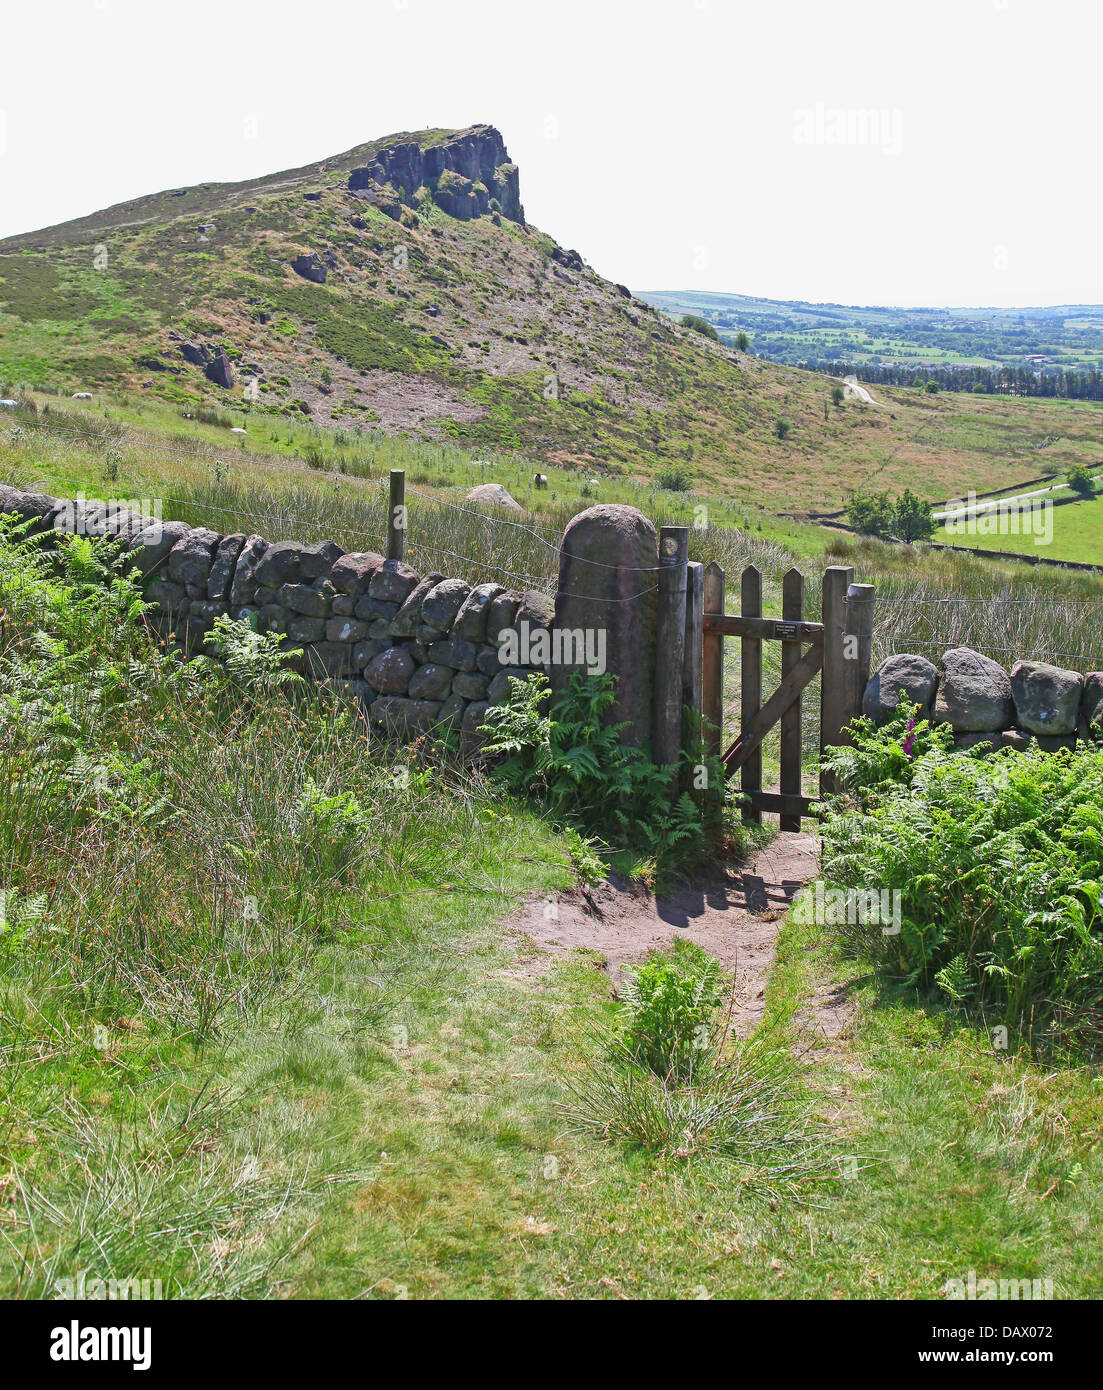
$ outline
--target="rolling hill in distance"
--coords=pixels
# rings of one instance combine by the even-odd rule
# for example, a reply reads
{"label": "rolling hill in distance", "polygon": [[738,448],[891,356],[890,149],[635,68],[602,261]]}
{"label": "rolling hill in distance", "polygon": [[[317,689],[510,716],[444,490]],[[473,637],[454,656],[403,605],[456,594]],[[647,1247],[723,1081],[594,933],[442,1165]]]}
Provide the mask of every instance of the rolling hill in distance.
{"label": "rolling hill in distance", "polygon": [[[0,243],[0,386],[142,395],[189,414],[201,406],[222,408],[230,425],[287,417],[325,429],[373,431],[523,454],[539,464],[652,480],[677,468],[697,491],[744,499],[778,513],[837,508],[855,487],[911,488],[933,500],[1009,486],[1098,458],[1098,409],[1085,402],[928,395],[910,388],[877,387],[872,404],[832,401],[833,377],[770,359],[758,334],[782,334],[783,302],[700,295],[642,297],[594,272],[581,256],[525,220],[519,172],[494,126],[390,135],[306,166],[243,182],[169,189]],[[869,333],[901,336],[900,311],[836,311],[834,306],[802,306],[800,333],[855,333],[847,314],[862,313]],[[753,342],[748,353],[674,323],[669,314],[682,310],[745,323]],[[1094,309],[1053,322],[1052,332],[1075,336]],[[963,319],[961,348],[976,356],[975,333]]]}
{"label": "rolling hill in distance", "polygon": [[723,341],[745,331],[753,352],[779,362],[807,365],[847,362],[889,367],[1032,367],[1038,370],[1096,370],[1103,366],[1103,304],[1005,308],[850,306],[699,291],[646,291],[640,297],[672,316],[698,315],[714,326]]}

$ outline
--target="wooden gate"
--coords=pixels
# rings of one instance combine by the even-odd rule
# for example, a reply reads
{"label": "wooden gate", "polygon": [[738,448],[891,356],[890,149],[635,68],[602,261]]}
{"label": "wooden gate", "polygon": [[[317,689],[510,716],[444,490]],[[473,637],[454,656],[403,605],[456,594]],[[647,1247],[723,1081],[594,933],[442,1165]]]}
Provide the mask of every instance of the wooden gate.
{"label": "wooden gate", "polygon": [[[844,728],[859,711],[870,668],[873,586],[853,583],[853,569],[833,565],[823,575],[822,622],[805,620],[805,578],[795,567],[784,574],[781,619],[763,617],[763,574],[753,565],[744,569],[741,578],[739,615],[726,614],[725,571],[713,562],[704,571],[702,589],[701,707],[709,751],[723,759],[726,778],[739,772],[741,790],[745,795],[744,819],[761,823],[762,812],[779,813],[782,830],[799,830],[802,817],[809,815],[812,799],[802,792],[802,692],[821,671],[820,749],[845,742]],[[739,733],[726,751],[722,751],[723,707],[723,638],[739,637],[741,644]],[[768,731],[780,723],[780,786],[775,792],[762,789],[762,742]],[[774,641],[781,643],[781,678],[776,688],[763,703],[762,643]],[[820,794],[830,789],[828,775],[820,773]]]}

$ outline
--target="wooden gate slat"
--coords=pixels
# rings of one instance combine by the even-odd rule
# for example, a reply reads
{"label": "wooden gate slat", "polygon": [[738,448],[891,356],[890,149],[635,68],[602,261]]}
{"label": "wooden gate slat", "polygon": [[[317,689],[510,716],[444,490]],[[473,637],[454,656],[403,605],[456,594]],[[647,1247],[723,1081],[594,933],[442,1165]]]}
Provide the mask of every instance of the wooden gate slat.
{"label": "wooden gate slat", "polygon": [[[749,730],[759,717],[762,695],[762,638],[754,636],[744,636],[741,640],[741,670],[740,675],[741,697],[741,730]],[[761,735],[748,748],[738,764],[733,764],[725,757],[725,767],[732,773],[738,766],[741,770],[741,790],[747,795],[761,790],[762,762],[760,749]],[[741,579],[741,612],[743,617],[762,618],[762,574],[751,564],[744,569]],[[761,824],[761,812],[749,804],[743,808],[743,819]]]}
{"label": "wooden gate slat", "polygon": [[[723,634],[709,628],[703,618],[702,669],[702,712],[705,722],[704,735],[706,749],[711,756],[719,758],[722,748],[723,714]],[[705,613],[725,614],[725,570],[713,560],[704,571],[703,606]]]}
{"label": "wooden gate slat", "polygon": [[[782,795],[799,796],[802,790],[801,764],[802,752],[802,707],[799,691],[797,697],[780,718],[780,790]],[[804,577],[794,566],[784,575],[782,588],[783,606],[783,619],[788,623],[801,623],[804,615]],[[781,670],[784,679],[800,661],[801,645],[799,640],[782,640],[781,645],[782,658]],[[801,814],[782,812],[779,827],[784,831],[800,831]]]}
{"label": "wooden gate slat", "polygon": [[[744,820],[761,822],[762,813],[779,814],[782,830],[797,830],[815,802],[803,794],[802,691],[822,669],[820,698],[820,751],[842,743],[846,724],[859,712],[871,658],[873,585],[851,585],[853,571],[848,567],[830,566],[823,576],[822,623],[804,620],[804,577],[793,567],[782,578],[782,619],[762,617],[763,574],[752,564],[741,575],[740,614],[725,613],[723,570],[714,563],[705,571],[703,588],[702,705],[710,751],[722,747],[723,707],[722,680],[723,638],[739,637],[741,645],[740,733],[722,757],[726,779],[740,772]],[[780,788],[775,793],[762,790],[762,742],[773,725],[780,724]],[[762,700],[762,642],[772,640],[781,642],[781,682],[765,704]],[[820,796],[832,789],[832,777],[821,772]]]}
{"label": "wooden gate slat", "polygon": [[[772,696],[745,724],[740,734],[724,756],[725,768],[729,774],[747,765],[748,761],[757,755],[761,763],[759,749],[763,738],[823,666],[823,648],[811,647],[782,680]],[[760,784],[750,789],[743,786],[744,790],[761,790]]]}

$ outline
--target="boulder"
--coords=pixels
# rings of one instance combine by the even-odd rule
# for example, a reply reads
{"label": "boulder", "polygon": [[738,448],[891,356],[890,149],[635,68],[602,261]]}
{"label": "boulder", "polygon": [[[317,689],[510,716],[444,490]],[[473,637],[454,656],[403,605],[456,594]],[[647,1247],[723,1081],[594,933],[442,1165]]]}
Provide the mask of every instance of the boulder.
{"label": "boulder", "polygon": [[384,563],[384,557],[374,552],[356,552],[342,555],[334,561],[329,573],[329,580],[335,589],[345,594],[357,596],[367,593],[370,582],[374,574]]}
{"label": "boulder", "polygon": [[535,674],[530,668],[507,666],[501,668],[489,683],[487,698],[491,704],[501,704],[508,700],[512,692],[512,688],[509,683],[511,679],[525,680]]}
{"label": "boulder", "polygon": [[486,641],[498,644],[502,632],[513,628],[516,618],[520,597],[516,592],[500,592],[491,603],[486,629]]}
{"label": "boulder", "polygon": [[23,492],[18,489],[5,486],[0,488],[0,513],[14,513],[21,522],[32,522],[27,534],[45,534],[53,528],[54,519],[62,505],[61,500],[46,495]]}
{"label": "boulder", "polygon": [[530,589],[524,592],[518,604],[515,616],[515,625],[519,628],[522,622],[528,623],[529,627],[550,627],[554,621],[555,611],[555,600],[541,591]]}
{"label": "boulder", "polygon": [[1077,672],[1060,668],[1038,661],[1018,661],[1011,669],[1011,688],[1019,726],[1039,736],[1064,736],[1075,732],[1084,684],[1083,677]]}
{"label": "boulder", "polygon": [[398,608],[391,621],[391,633],[397,637],[413,637],[421,623],[421,607],[425,598],[444,578],[443,574],[434,573],[421,578],[405,600]]}
{"label": "boulder", "polygon": [[386,731],[404,736],[428,732],[436,725],[441,708],[438,701],[414,700],[393,696],[381,696],[370,705],[369,717],[372,724],[383,727]]}
{"label": "boulder", "polygon": [[372,622],[380,619],[390,623],[398,613],[402,605],[395,602],[384,602],[365,596],[356,600],[354,606],[354,614],[360,620],[366,622]]}
{"label": "boulder", "polygon": [[304,579],[311,580],[329,576],[336,561],[343,556],[344,552],[337,544],[331,541],[323,541],[315,544],[303,546],[301,550],[299,572]]}
{"label": "boulder", "polygon": [[1012,748],[1023,751],[1029,746],[1033,738],[1031,734],[1022,729],[1014,728],[1004,730],[1000,737],[1000,746]]}
{"label": "boulder", "polygon": [[984,732],[1006,729],[1014,723],[1014,708],[1010,680],[1006,671],[994,661],[967,647],[957,647],[946,650],[942,656],[934,709],[934,722],[951,724],[955,732]]}
{"label": "boulder", "polygon": [[128,549],[128,553],[135,561],[141,575],[147,576],[161,569],[175,547],[192,530],[187,524],[179,521],[154,521],[135,537]]}
{"label": "boulder", "polygon": [[430,663],[418,667],[409,681],[408,692],[411,699],[444,700],[450,695],[454,673],[451,668],[442,665]]}
{"label": "boulder", "polygon": [[252,604],[257,595],[256,569],[268,548],[268,542],[254,534],[246,539],[236,565],[230,591],[230,601],[232,605]]}
{"label": "boulder", "polygon": [[491,678],[498,673],[504,663],[501,659],[502,654],[498,647],[488,645],[478,649],[476,657],[475,669],[486,677]]}
{"label": "boulder", "polygon": [[326,595],[309,585],[298,583],[285,583],[278,589],[278,601],[286,607],[299,614],[306,616],[319,618],[329,616],[329,601]]}
{"label": "boulder", "polygon": [[452,684],[452,689],[454,693],[466,700],[486,701],[489,684],[488,676],[476,673],[458,672],[454,677]]}
{"label": "boulder", "polygon": [[480,731],[489,706],[487,701],[474,701],[468,705],[462,716],[461,725],[461,753],[468,757],[477,752],[487,740]]}
{"label": "boulder", "polygon": [[393,644],[387,640],[380,640],[368,639],[355,644],[353,651],[353,664],[359,669],[366,667],[376,655],[390,648]]}
{"label": "boulder", "polygon": [[1081,713],[1088,727],[1097,737],[1103,735],[1103,672],[1093,672],[1085,675],[1081,703]]}
{"label": "boulder", "polygon": [[920,707],[920,717],[929,719],[937,682],[937,670],[931,662],[921,656],[901,653],[890,656],[881,663],[868,682],[862,700],[862,713],[879,725],[888,721],[895,713],[901,692],[905,693],[911,703]]}
{"label": "boulder", "polygon": [[325,640],[327,624],[325,618],[292,613],[286,630],[289,637],[294,643],[317,643]]}
{"label": "boulder", "polygon": [[300,560],[303,548],[298,542],[284,540],[269,546],[256,567],[255,576],[258,585],[277,588],[284,583],[297,580],[300,575]]}
{"label": "boulder", "polygon": [[[604,631],[608,669],[618,674],[614,701],[607,715],[609,722],[626,725],[620,736],[627,745],[639,747],[650,742],[652,726],[653,670],[655,657],[658,538],[654,525],[635,507],[601,503],[576,515],[568,524],[561,542],[561,569],[554,617],[555,627],[594,632],[597,642]],[[566,688],[572,670],[585,668],[554,664],[549,675],[554,690]]]}
{"label": "boulder", "polygon": [[180,539],[169,554],[168,565],[168,576],[174,583],[192,584],[200,588],[205,595],[216,550],[221,538],[218,534],[206,528],[196,528]]}
{"label": "boulder", "polygon": [[204,376],[213,383],[226,389],[232,389],[234,382],[233,372],[228,358],[223,350],[204,366]]}
{"label": "boulder", "polygon": [[245,546],[247,538],[242,532],[222,537],[218,544],[208,580],[208,596],[213,601],[225,601],[229,599],[231,586],[241,554]]}
{"label": "boulder", "polygon": [[484,583],[472,589],[463,603],[452,624],[452,630],[455,635],[480,644],[486,640],[490,612],[494,601],[503,591],[500,585],[493,583]]}
{"label": "boulder", "polygon": [[291,263],[293,270],[303,278],[315,283],[324,284],[327,277],[327,270],[325,266],[316,263],[314,256],[307,254],[302,254],[295,258]]}
{"label": "boulder", "polygon": [[523,513],[523,509],[509,493],[503,485],[498,483],[485,483],[473,487],[466,496],[465,501],[480,506],[490,506],[517,513]]}
{"label": "boulder", "polygon": [[190,363],[204,368],[210,360],[210,355],[204,347],[191,341],[186,341],[179,346],[179,353]]}
{"label": "boulder", "polygon": [[325,637],[328,642],[351,643],[358,643],[368,638],[368,628],[366,624],[354,618],[344,617],[332,617],[326,625]]}
{"label": "boulder", "polygon": [[280,604],[263,604],[258,611],[258,631],[263,633],[267,632],[286,633],[294,615]]}
{"label": "boulder", "polygon": [[450,629],[456,616],[471,592],[470,586],[460,579],[444,579],[433,588],[423,600],[421,614],[423,624],[445,633]]}
{"label": "boulder", "polygon": [[385,560],[378,568],[370,580],[368,592],[372,598],[382,601],[402,603],[418,584],[419,574],[409,566],[400,560]]}
{"label": "boulder", "polygon": [[437,719],[438,724],[442,729],[446,727],[457,732],[462,728],[462,718],[468,703],[460,696],[454,694],[441,704]]}
{"label": "boulder", "polygon": [[158,577],[154,579],[148,586],[145,596],[148,601],[157,605],[166,613],[174,613],[180,610],[185,602],[186,596],[184,587],[167,579]]}
{"label": "boulder", "polygon": [[431,663],[449,666],[454,670],[468,672],[475,671],[478,650],[474,644],[453,634],[445,640],[433,642],[428,648],[428,658]]}
{"label": "boulder", "polygon": [[381,652],[370,661],[364,671],[364,679],[381,695],[397,695],[405,693],[415,669],[415,663],[412,656],[403,647],[392,647]]}

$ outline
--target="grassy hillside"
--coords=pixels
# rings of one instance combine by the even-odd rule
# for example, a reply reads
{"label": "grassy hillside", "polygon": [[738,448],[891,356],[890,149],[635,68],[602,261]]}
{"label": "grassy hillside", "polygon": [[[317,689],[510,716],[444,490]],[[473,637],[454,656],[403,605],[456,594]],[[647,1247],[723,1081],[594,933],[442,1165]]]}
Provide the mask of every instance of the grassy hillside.
{"label": "grassy hillside", "polygon": [[[443,208],[445,177],[412,189],[390,180],[350,189],[358,174],[414,148],[424,154],[486,137],[486,127],[391,136],[306,167],[239,184],[169,190],[0,244],[0,385],[25,383],[58,391],[129,392],[190,415],[208,407],[261,439],[288,420],[362,437],[369,431],[528,456],[537,463],[648,480],[677,466],[701,490],[776,512],[838,507],[852,487],[870,479],[897,492],[906,485],[938,501],[971,486],[982,492],[1097,456],[1098,406],[923,396],[908,390],[877,391],[878,406],[831,405],[828,378],[744,356],[680,328],[519,218],[492,210],[463,220]],[[235,380],[231,389],[216,385],[181,354],[187,342],[226,356]],[[313,283],[290,268],[304,254],[326,270],[325,283]]]}

